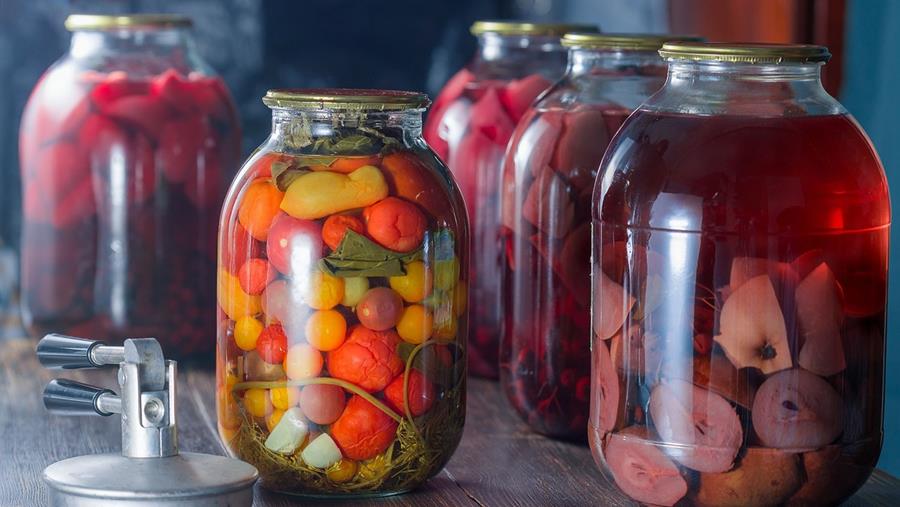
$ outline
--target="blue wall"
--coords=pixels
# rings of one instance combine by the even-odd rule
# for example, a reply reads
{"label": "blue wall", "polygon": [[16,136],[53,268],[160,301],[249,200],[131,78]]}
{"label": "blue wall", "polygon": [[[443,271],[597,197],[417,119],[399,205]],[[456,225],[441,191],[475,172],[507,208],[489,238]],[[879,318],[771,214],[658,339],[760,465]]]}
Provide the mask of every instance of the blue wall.
{"label": "blue wall", "polygon": [[[894,200],[894,218],[900,211],[897,200],[900,195],[900,131],[897,126],[900,119],[900,2],[893,0],[851,0],[848,7],[846,61],[841,100],[867,131],[880,155],[886,171]],[[885,413],[885,442],[879,466],[895,475],[900,475],[900,382],[900,297],[900,245],[897,226],[893,227],[892,242],[888,327],[888,346]]]}

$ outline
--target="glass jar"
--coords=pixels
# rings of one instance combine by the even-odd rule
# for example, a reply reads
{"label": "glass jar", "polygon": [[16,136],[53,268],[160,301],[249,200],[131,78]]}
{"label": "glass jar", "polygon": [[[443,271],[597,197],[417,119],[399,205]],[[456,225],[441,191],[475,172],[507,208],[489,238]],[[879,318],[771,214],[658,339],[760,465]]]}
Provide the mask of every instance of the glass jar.
{"label": "glass jar", "polygon": [[24,321],[31,335],[59,332],[110,340],[126,336],[155,336],[177,357],[211,353],[214,329],[215,241],[217,218],[227,184],[237,167],[240,150],[240,132],[234,104],[225,86],[199,58],[189,32],[189,19],[171,15],[96,16],[72,15],[65,26],[73,32],[69,52],[51,67],[36,85],[23,114],[20,136],[20,156],[23,197],[22,267],[21,290]]}
{"label": "glass jar", "polygon": [[469,372],[479,377],[498,378],[498,353],[503,313],[501,306],[500,276],[501,248],[499,236],[499,184],[503,155],[514,128],[534,99],[564,73],[566,65],[566,49],[561,46],[559,38],[566,32],[579,30],[596,31],[592,26],[479,21],[472,25],[471,32],[478,37],[479,49],[471,63],[452,78],[440,93],[425,125],[425,139],[449,166],[464,195],[471,225],[473,258],[471,280],[473,320],[470,335]]}
{"label": "glass jar", "polygon": [[824,47],[796,45],[683,44],[666,44],[659,53],[670,61],[666,85],[627,120],[605,155],[596,184],[593,223],[593,392],[589,434],[595,457],[605,476],[632,500],[656,505],[832,505],[846,498],[864,483],[878,460],[882,438],[886,290],[890,205],[884,170],[868,138],[841,105],[821,88],[820,68],[830,55]]}
{"label": "glass jar", "polygon": [[567,34],[561,44],[569,49],[568,72],[526,112],[515,131],[506,154],[501,183],[502,234],[505,255],[502,263],[504,323],[500,349],[501,382],[514,408],[534,430],[554,437],[585,440],[589,408],[590,370],[590,272],[590,248],[591,199],[596,172],[608,143],[626,117],[665,82],[665,63],[657,53],[666,36]]}
{"label": "glass jar", "polygon": [[388,495],[414,489],[439,471],[449,459],[461,437],[465,414],[465,385],[468,228],[462,196],[445,167],[421,138],[421,116],[429,101],[423,94],[374,90],[270,90],[263,101],[273,110],[273,133],[241,169],[228,194],[221,218],[219,244],[218,422],[221,437],[232,454],[258,467],[264,487],[286,493],[323,496]]}

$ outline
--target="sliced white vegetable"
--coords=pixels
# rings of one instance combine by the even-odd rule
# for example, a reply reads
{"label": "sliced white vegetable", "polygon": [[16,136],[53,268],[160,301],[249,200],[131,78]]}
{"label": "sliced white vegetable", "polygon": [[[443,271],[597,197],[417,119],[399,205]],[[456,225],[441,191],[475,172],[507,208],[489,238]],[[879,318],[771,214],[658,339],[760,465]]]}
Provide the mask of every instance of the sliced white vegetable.
{"label": "sliced white vegetable", "polygon": [[298,449],[305,439],[308,433],[308,425],[303,419],[302,412],[297,406],[286,411],[279,422],[271,432],[265,442],[265,446],[272,451],[288,455],[292,454]]}
{"label": "sliced white vegetable", "polygon": [[305,463],[312,467],[323,469],[327,468],[339,461],[342,457],[341,453],[337,445],[329,435],[323,433],[307,445],[301,453],[301,457]]}

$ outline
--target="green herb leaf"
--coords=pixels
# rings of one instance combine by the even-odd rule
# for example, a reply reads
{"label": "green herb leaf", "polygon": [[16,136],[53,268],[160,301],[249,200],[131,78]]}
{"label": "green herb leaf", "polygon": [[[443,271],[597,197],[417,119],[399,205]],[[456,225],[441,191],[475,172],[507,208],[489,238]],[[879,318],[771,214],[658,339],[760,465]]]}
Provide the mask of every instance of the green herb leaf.
{"label": "green herb leaf", "polygon": [[364,236],[348,229],[337,249],[329,255],[320,261],[320,267],[334,276],[343,277],[383,277],[404,275],[406,270],[402,264],[422,259],[423,251],[422,246],[412,252],[404,253],[395,252],[378,245]]}

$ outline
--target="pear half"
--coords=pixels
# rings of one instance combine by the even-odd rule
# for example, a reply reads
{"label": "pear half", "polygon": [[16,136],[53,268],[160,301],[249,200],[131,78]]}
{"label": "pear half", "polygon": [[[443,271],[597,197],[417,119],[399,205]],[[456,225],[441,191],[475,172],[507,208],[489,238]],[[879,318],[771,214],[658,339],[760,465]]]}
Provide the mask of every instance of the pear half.
{"label": "pear half", "polygon": [[764,274],[749,279],[734,290],[725,302],[720,315],[720,334],[713,338],[722,348],[728,358],[736,368],[755,367],[767,374],[790,368],[792,364],[784,317],[771,280],[768,275]]}

